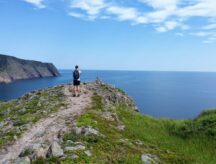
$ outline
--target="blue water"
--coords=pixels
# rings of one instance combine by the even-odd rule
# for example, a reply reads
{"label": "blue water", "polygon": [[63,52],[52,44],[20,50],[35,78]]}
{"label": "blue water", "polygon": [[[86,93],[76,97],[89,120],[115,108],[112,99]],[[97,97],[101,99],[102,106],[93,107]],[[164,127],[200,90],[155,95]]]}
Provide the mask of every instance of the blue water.
{"label": "blue water", "polygon": [[[162,72],[140,71],[132,72],[134,71],[83,71],[82,77],[82,81],[94,81],[97,76],[106,82],[114,85],[126,91],[129,95],[133,97],[139,109],[142,113],[151,115],[155,117],[184,118],[192,118],[198,115],[202,110],[216,107],[216,73],[181,72]],[[70,70],[61,70],[61,77],[17,81],[10,84],[0,84],[0,100],[8,100],[16,98],[32,90],[43,88],[51,87],[58,84],[63,84],[71,82],[72,75]]]}

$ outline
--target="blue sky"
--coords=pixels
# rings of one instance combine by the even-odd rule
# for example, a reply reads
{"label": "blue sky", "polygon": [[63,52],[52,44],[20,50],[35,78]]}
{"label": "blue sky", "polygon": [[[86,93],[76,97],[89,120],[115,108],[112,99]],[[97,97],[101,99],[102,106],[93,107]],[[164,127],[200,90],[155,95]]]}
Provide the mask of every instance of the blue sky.
{"label": "blue sky", "polygon": [[149,70],[172,71],[216,71],[216,0],[108,0],[0,0],[0,53],[15,56],[20,58],[37,60],[47,62],[52,62],[60,69],[69,69],[73,68],[75,64],[79,64],[82,69],[124,70]]}

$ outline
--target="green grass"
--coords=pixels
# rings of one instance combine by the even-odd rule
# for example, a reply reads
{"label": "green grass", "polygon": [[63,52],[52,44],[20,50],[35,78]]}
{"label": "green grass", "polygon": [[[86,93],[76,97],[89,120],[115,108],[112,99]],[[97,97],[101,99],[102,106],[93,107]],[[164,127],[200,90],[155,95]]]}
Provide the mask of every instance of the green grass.
{"label": "green grass", "polygon": [[[212,115],[216,113],[215,111],[206,112],[200,115],[197,119],[191,120],[182,120],[158,119],[135,112],[125,106],[120,106],[112,107],[111,111],[116,112],[119,118],[125,125],[125,130],[121,131],[116,128],[116,122],[108,121],[101,117],[102,110],[104,107],[101,97],[96,94],[92,97],[93,102],[91,107],[87,110],[85,114],[78,118],[77,123],[80,126],[84,126],[88,125],[93,127],[106,137],[92,136],[87,137],[81,136],[77,136],[71,133],[67,133],[65,136],[65,141],[68,140],[83,142],[92,153],[93,157],[88,157],[82,152],[74,152],[80,157],[73,161],[67,158],[61,162],[72,163],[141,163],[141,154],[151,154],[155,155],[160,159],[162,163],[189,163],[187,164],[196,163],[204,164],[206,163],[210,164],[216,163],[216,145],[212,137],[212,131],[209,136],[209,130],[202,131],[203,128],[199,129],[200,125],[206,125],[206,120],[211,120],[210,124],[214,122],[214,117]],[[196,130],[193,130],[193,136],[191,132],[187,134],[187,137],[180,135],[183,133],[181,129],[192,129],[197,126]],[[138,140],[143,145],[136,144]],[[199,136],[200,130],[204,133]],[[192,126],[186,126],[189,124],[196,124]]]}
{"label": "green grass", "polygon": [[[88,136],[78,135],[78,136],[72,133],[65,134],[64,139],[65,143],[68,140],[85,143],[85,146],[91,151],[93,155],[92,157],[87,157],[82,151],[74,153],[80,157],[72,162],[68,157],[61,162],[72,163],[80,162],[89,163],[141,163],[141,155],[144,153],[149,153],[153,149],[146,146],[142,146],[134,144],[137,138],[127,138],[127,135],[123,133],[118,129],[116,127],[117,122],[110,122],[100,116],[102,111],[97,109],[101,109],[105,106],[103,105],[101,97],[96,94],[92,98],[93,102],[91,108],[87,109],[85,114],[78,118],[77,122],[78,126],[91,126],[96,129],[98,129],[102,136],[98,136],[92,135]],[[66,152],[66,153],[69,158],[72,154]],[[166,152],[162,152],[162,154],[167,154]],[[128,142],[123,140],[128,139]],[[160,148],[156,150],[161,151]],[[111,110],[116,110],[115,108]]]}
{"label": "green grass", "polygon": [[120,117],[126,126],[124,133],[128,138],[136,138],[146,143],[147,144],[152,145],[161,149],[165,151],[170,151],[174,153],[174,156],[167,156],[161,155],[160,152],[152,150],[157,154],[163,159],[167,162],[171,162],[171,161],[176,159],[176,163],[216,163],[216,156],[214,155],[216,152],[215,146],[216,146],[215,142],[210,138],[206,136],[194,135],[191,137],[183,138],[179,135],[172,133],[177,131],[175,127],[178,127],[185,124],[185,121],[172,120],[164,119],[157,119],[147,116],[143,116],[138,113],[133,112],[121,108],[117,111]]}

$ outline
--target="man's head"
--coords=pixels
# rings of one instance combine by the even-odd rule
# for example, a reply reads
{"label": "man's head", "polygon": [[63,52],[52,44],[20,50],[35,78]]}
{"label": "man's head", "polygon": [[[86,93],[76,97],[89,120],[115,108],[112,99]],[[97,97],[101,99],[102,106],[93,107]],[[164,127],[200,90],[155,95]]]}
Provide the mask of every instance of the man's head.
{"label": "man's head", "polygon": [[77,66],[76,64],[75,69],[78,69],[78,65]]}

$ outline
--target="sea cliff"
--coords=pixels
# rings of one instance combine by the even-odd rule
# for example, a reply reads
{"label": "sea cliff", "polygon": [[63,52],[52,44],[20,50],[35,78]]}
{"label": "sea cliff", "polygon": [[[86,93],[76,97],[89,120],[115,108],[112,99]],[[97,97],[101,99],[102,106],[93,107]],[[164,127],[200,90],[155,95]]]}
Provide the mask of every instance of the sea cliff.
{"label": "sea cliff", "polygon": [[0,83],[9,83],[15,81],[13,80],[29,79],[38,78],[49,77],[53,77],[58,76],[60,75],[58,71],[52,63],[44,63],[37,61],[27,60],[19,59],[15,57],[5,55],[1,55],[0,53]]}

